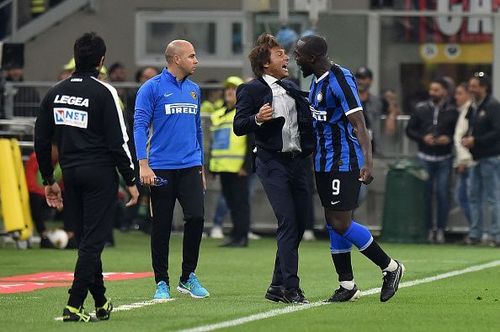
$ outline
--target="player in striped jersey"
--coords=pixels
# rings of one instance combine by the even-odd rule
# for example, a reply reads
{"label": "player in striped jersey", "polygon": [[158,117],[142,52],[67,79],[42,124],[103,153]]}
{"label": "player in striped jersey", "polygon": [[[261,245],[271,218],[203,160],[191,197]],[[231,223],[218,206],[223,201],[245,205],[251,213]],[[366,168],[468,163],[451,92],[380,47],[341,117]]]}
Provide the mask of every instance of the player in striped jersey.
{"label": "player in striped jersey", "polygon": [[372,181],[372,148],[363,115],[363,111],[357,90],[356,81],[350,71],[336,64],[332,64],[327,55],[327,44],[324,38],[317,36],[305,36],[298,40],[294,53],[297,64],[302,71],[304,77],[314,74],[309,94],[310,108],[313,115],[317,142],[314,157],[314,163],[317,187],[323,207],[329,232],[332,257],[335,268],[339,276],[340,286],[327,301],[334,302],[353,301],[360,297],[360,292],[354,281],[350,252],[353,244],[368,258],[381,268],[384,278],[380,299],[384,303],[395,294],[404,271],[404,266],[387,255],[374,240],[367,228],[353,220],[353,211],[357,206],[357,200],[361,182],[368,184]]}

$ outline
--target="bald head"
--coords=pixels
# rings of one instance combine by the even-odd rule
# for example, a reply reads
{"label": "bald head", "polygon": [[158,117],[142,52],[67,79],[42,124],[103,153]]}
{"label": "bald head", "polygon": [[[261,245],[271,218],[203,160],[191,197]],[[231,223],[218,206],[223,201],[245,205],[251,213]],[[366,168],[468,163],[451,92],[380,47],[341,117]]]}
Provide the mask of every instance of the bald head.
{"label": "bald head", "polygon": [[174,40],[167,45],[165,52],[165,56],[167,63],[167,68],[179,81],[184,79],[185,77],[193,74],[196,68],[198,62],[195,51],[193,45],[189,42],[185,40]]}
{"label": "bald head", "polygon": [[182,57],[182,55],[189,51],[194,49],[192,44],[189,42],[185,40],[174,40],[167,45],[165,52],[165,57],[168,64],[169,64],[173,63],[175,55]]}

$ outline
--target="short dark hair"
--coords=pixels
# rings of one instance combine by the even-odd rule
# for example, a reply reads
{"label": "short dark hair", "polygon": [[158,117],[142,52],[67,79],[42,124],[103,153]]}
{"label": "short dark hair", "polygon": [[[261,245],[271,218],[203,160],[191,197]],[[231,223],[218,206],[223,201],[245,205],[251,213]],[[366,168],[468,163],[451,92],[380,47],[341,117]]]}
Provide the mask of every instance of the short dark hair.
{"label": "short dark hair", "polygon": [[112,74],[115,71],[119,69],[123,69],[126,67],[120,62],[116,62],[114,63],[110,66],[108,70],[108,74]]}
{"label": "short dark hair", "polygon": [[478,71],[480,72],[475,72],[471,78],[472,79],[476,79],[479,83],[480,86],[485,87],[487,88],[487,92],[490,93],[491,91],[491,85],[492,87],[491,79],[489,75],[482,71]]}
{"label": "short dark hair", "polygon": [[76,69],[84,70],[93,69],[99,65],[102,57],[105,56],[106,50],[106,46],[104,40],[94,32],[90,32],[84,34],[75,41],[74,48],[74,54]]}
{"label": "short dark hair", "polygon": [[436,83],[440,85],[447,91],[449,91],[449,84],[444,78],[440,77],[438,78],[436,78],[432,79],[430,83]]}
{"label": "short dark hair", "polygon": [[304,47],[304,52],[309,55],[315,56],[316,57],[320,57],[327,56],[328,48],[328,46],[325,38],[321,36],[315,35],[306,35],[308,36],[301,37],[299,40],[303,42],[308,47]]}
{"label": "short dark hair", "polygon": [[265,33],[259,36],[255,44],[255,47],[253,48],[248,56],[251,64],[252,70],[255,76],[259,77],[263,75],[264,71],[264,64],[269,63],[271,54],[270,50],[276,47],[283,48],[278,42],[275,37],[269,34]]}

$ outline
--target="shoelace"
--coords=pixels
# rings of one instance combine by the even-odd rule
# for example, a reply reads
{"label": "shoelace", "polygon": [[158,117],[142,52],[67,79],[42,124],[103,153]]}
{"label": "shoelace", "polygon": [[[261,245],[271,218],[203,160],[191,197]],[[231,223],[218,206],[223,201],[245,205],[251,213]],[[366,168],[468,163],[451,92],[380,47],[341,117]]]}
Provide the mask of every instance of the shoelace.
{"label": "shoelace", "polygon": [[162,284],[159,285],[159,290],[160,292],[164,292],[164,293],[168,292],[168,287],[167,285],[162,283]]}
{"label": "shoelace", "polygon": [[202,287],[199,281],[196,276],[192,276],[188,279],[187,283],[194,289],[195,288],[200,288]]}

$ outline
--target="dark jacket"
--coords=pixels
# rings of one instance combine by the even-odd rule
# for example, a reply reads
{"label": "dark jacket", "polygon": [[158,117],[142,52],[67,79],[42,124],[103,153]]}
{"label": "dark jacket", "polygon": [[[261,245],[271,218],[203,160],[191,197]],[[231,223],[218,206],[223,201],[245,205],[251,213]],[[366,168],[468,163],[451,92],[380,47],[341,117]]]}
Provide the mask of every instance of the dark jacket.
{"label": "dark jacket", "polygon": [[[406,132],[409,138],[415,140],[418,144],[419,151],[427,155],[434,156],[443,156],[452,153],[453,143],[453,138],[455,127],[458,117],[458,113],[455,107],[449,103],[445,103],[438,112],[437,124],[433,124],[434,118],[434,107],[430,100],[417,104],[416,109],[409,122],[406,128]],[[428,134],[433,134],[435,137],[445,135],[450,138],[450,143],[446,145],[429,146],[423,142],[423,137]]]}
{"label": "dark jacket", "polygon": [[[272,153],[281,151],[283,147],[282,136],[282,130],[285,120],[283,117],[274,118],[264,123],[260,126],[256,124],[255,117],[261,107],[266,103],[272,104],[273,96],[272,91],[268,84],[262,78],[258,78],[246,83],[240,85],[237,90],[236,114],[233,127],[234,133],[239,136],[254,133],[258,156],[261,149]],[[295,100],[296,104],[298,127],[302,152],[305,157],[313,151],[315,144],[315,137],[313,133],[312,118],[308,102],[296,85],[289,81],[284,80],[283,86],[291,97]]]}
{"label": "dark jacket", "polygon": [[470,107],[466,117],[469,121],[469,132],[474,138],[474,147],[470,150],[474,160],[500,155],[500,103],[489,94],[484,100],[477,108],[477,109],[472,106]]}
{"label": "dark jacket", "polygon": [[97,79],[97,70],[88,72],[77,71],[69,78],[59,83],[50,89],[42,101],[35,126],[35,149],[42,175],[45,180],[50,179],[53,169],[51,158],[51,142],[56,141],[58,148],[60,165],[63,170],[81,166],[106,166],[117,167],[128,186],[135,184],[134,170],[127,142],[128,138],[122,112],[116,91],[112,86]]}

